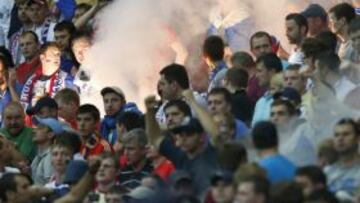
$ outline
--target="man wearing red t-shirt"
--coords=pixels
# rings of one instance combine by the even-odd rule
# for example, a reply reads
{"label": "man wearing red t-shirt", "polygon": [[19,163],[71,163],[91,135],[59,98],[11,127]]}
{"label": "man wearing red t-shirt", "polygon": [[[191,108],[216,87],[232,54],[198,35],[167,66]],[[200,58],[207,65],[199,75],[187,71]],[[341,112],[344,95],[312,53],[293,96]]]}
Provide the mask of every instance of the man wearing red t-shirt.
{"label": "man wearing red t-shirt", "polygon": [[39,41],[37,35],[32,31],[25,31],[21,36],[19,42],[20,40],[20,50],[25,59],[25,62],[19,65],[16,70],[17,78],[17,79],[20,84],[24,84],[31,75],[35,73],[41,73],[41,65],[38,53],[39,51]]}
{"label": "man wearing red t-shirt", "polygon": [[109,143],[101,137],[101,136],[97,131],[99,125],[100,117],[100,113],[98,109],[93,105],[89,104],[84,105],[80,106],[77,112],[77,121],[78,131],[82,139],[83,144],[82,145],[81,154],[86,158],[93,155],[98,155],[105,151],[113,152],[113,150]]}

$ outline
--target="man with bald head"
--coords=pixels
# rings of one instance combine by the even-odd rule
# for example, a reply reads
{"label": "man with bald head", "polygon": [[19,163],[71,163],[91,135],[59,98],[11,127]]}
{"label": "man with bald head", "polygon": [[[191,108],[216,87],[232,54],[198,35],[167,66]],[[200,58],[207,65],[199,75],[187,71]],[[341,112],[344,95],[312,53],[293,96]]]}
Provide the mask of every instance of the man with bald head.
{"label": "man with bald head", "polygon": [[30,160],[34,157],[35,153],[35,148],[32,139],[32,129],[25,126],[25,122],[24,118],[25,118],[24,110],[21,104],[17,102],[10,102],[6,107],[3,113],[3,121],[4,127],[0,129],[0,136],[3,136],[14,143],[18,151],[25,157]]}

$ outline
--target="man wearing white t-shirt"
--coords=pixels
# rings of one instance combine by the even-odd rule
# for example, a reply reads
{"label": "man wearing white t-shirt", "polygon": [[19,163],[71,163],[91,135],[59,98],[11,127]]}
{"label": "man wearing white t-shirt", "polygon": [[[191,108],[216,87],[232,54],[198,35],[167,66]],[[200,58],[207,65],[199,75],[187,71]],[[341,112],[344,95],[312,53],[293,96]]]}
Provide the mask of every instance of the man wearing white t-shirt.
{"label": "man wearing white t-shirt", "polygon": [[28,4],[28,9],[27,14],[32,22],[33,22],[35,26],[34,30],[36,34],[37,34],[41,43],[43,43],[47,42],[54,41],[54,28],[56,24],[56,22],[52,22],[50,18],[50,14],[48,4],[46,0],[29,0],[27,4]]}
{"label": "man wearing white t-shirt", "polygon": [[300,47],[302,43],[306,37],[308,30],[308,26],[306,18],[300,14],[296,13],[292,13],[286,16],[286,35],[289,41],[289,43],[295,45],[294,49],[292,51],[287,61],[291,64],[303,64],[304,62],[304,55],[301,50]]}

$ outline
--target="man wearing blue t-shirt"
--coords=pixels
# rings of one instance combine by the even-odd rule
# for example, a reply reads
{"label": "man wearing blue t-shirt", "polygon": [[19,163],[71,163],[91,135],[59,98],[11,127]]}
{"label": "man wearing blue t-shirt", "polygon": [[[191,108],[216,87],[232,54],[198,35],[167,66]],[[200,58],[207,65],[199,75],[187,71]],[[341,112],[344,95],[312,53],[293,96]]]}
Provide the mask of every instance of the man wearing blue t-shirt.
{"label": "man wearing blue t-shirt", "polygon": [[292,163],[286,158],[278,153],[278,138],[277,131],[275,125],[270,122],[266,121],[259,121],[254,127],[252,133],[252,137],[253,143],[259,157],[259,165],[266,170],[268,178],[271,183],[277,183],[282,181],[293,180],[296,168],[293,163]]}

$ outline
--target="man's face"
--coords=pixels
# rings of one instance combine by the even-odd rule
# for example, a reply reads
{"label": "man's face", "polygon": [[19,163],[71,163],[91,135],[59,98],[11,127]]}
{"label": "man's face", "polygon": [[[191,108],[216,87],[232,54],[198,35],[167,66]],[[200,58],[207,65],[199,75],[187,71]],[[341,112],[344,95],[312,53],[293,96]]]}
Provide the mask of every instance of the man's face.
{"label": "man's face", "polygon": [[290,87],[295,89],[300,93],[302,93],[304,91],[305,87],[305,79],[304,81],[302,77],[299,72],[300,71],[294,70],[286,70],[284,73],[284,80],[286,87]]}
{"label": "man's face", "polygon": [[40,55],[40,57],[43,67],[41,68],[45,68],[50,69],[55,71],[60,68],[61,54],[61,52],[59,48],[55,47],[49,47],[47,51],[45,53]]}
{"label": "man's face", "polygon": [[85,60],[85,58],[87,53],[91,46],[91,43],[85,38],[80,38],[74,42],[72,46],[72,50],[74,53],[76,59],[81,65]]}
{"label": "man's face", "polygon": [[301,38],[301,32],[300,27],[296,24],[295,20],[287,20],[286,23],[286,35],[291,45],[292,44],[296,44],[300,42]]}
{"label": "man's face", "polygon": [[260,86],[265,88],[269,86],[271,79],[272,76],[271,72],[266,69],[263,63],[263,62],[259,63],[258,63],[256,67],[256,77],[258,78]]}
{"label": "man's face", "polygon": [[219,140],[224,143],[233,139],[235,133],[235,129],[228,123],[227,122],[228,119],[226,119],[224,114],[218,113],[214,115],[213,114],[213,119],[218,129],[219,135],[218,133]]}
{"label": "man's face", "polygon": [[32,139],[35,144],[41,144],[46,142],[50,139],[51,139],[52,132],[51,131],[47,126],[40,124],[34,128],[33,138]]}
{"label": "man's face", "polygon": [[69,46],[71,35],[67,30],[62,30],[58,31],[55,31],[54,33],[54,37],[56,42],[61,50],[63,51],[67,48],[69,47]]}
{"label": "man's face", "polygon": [[27,34],[20,38],[20,49],[22,54],[26,60],[30,60],[37,54],[39,46],[35,39],[33,35],[29,34]]}
{"label": "man's face", "polygon": [[282,126],[286,125],[289,121],[290,117],[290,115],[285,105],[276,105],[271,107],[271,122],[278,126]]}
{"label": "man's face", "polygon": [[20,5],[19,3],[18,10],[18,14],[17,12],[19,20],[23,23],[28,23],[30,20],[27,14],[28,5],[27,7],[26,3],[21,3]]}
{"label": "man's face", "polygon": [[222,181],[217,181],[219,182],[215,184],[217,185],[211,187],[211,193],[215,203],[232,203],[234,198],[235,193],[234,188],[232,184],[227,184]]}
{"label": "man's face", "polygon": [[27,13],[27,15],[33,23],[37,25],[41,25],[43,23],[47,16],[48,12],[48,10],[46,6],[41,6],[38,4],[33,4],[29,6],[26,13]]}
{"label": "man's face", "polygon": [[183,152],[188,153],[192,153],[196,151],[201,143],[201,135],[195,133],[191,134],[186,134],[185,133],[181,134],[175,135],[175,145],[180,148]]}
{"label": "man's face", "polygon": [[344,26],[345,22],[344,18],[338,19],[336,17],[334,13],[329,13],[329,25],[330,29],[333,33],[338,34],[340,33]]}
{"label": "man's face", "polygon": [[46,107],[47,106],[43,107],[39,110],[40,111],[36,113],[36,117],[37,116],[41,118],[52,118],[57,119],[58,115],[57,117],[58,109],[54,108]]}
{"label": "man's face", "polygon": [[123,105],[124,104],[123,100],[118,94],[114,93],[110,92],[112,93],[108,93],[103,96],[103,101],[106,114],[111,116],[116,114],[120,109]]}
{"label": "man's face", "polygon": [[252,43],[252,48],[251,50],[255,57],[257,58],[262,55],[264,54],[271,53],[273,52],[271,42],[270,42],[268,37],[264,36],[257,38],[253,38]]}
{"label": "man's face", "polygon": [[208,97],[208,109],[211,114],[217,113],[228,112],[232,109],[231,108],[230,104],[227,103],[223,94],[210,94]]}
{"label": "man's face", "polygon": [[161,75],[160,79],[158,83],[158,89],[161,94],[163,98],[163,99],[168,100],[172,100],[174,97],[175,90],[174,88],[174,84],[167,81],[164,75]]}
{"label": "man's face", "polygon": [[178,109],[179,108],[175,106],[171,106],[167,108],[166,107],[165,114],[167,126],[168,129],[171,129],[181,124],[185,117],[185,114]]}
{"label": "man's face", "polygon": [[247,203],[260,203],[258,200],[256,193],[255,194],[253,183],[249,182],[243,182],[238,185],[236,196],[235,198],[236,202]]}
{"label": "man's face", "polygon": [[30,195],[29,191],[28,190],[31,185],[30,181],[25,177],[20,175],[19,175],[15,177],[16,189],[16,194],[18,194],[14,197],[17,199],[13,202],[21,203],[25,203],[29,201]]}
{"label": "man's face", "polygon": [[66,169],[67,164],[71,159],[71,153],[70,149],[62,146],[53,146],[51,152],[51,163],[57,173],[64,174]]}
{"label": "man's face", "polygon": [[140,145],[137,140],[130,140],[129,142],[124,144],[125,152],[126,153],[124,153],[128,160],[128,164],[130,165],[134,165],[138,163],[143,160],[146,156],[146,150],[145,146],[140,146]]}
{"label": "man's face", "polygon": [[357,52],[360,53],[360,30],[357,30],[357,31],[350,33],[350,38],[352,41],[352,45]]}
{"label": "man's face", "polygon": [[356,134],[355,130],[353,128],[350,124],[343,124],[339,125],[335,125],[335,133],[334,146],[337,151],[340,155],[344,154],[348,154],[353,152],[357,150],[358,149],[359,139],[360,136]]}
{"label": "man's face", "polygon": [[58,104],[58,116],[68,121],[69,121],[73,120],[76,116],[77,106],[74,102],[70,102],[64,101],[61,99],[56,99],[56,103]]}
{"label": "man's face", "polygon": [[107,184],[111,182],[115,181],[117,174],[117,170],[114,162],[113,159],[109,158],[102,159],[100,167],[96,175],[96,181],[101,184]]}
{"label": "man's face", "polygon": [[96,129],[97,121],[92,117],[91,113],[85,113],[81,114],[78,114],[76,118],[77,120],[78,131],[81,137],[87,137],[96,131]]}
{"label": "man's face", "polygon": [[296,176],[295,177],[295,182],[302,186],[303,190],[303,193],[305,197],[309,196],[316,188],[315,187],[311,180],[306,176],[302,176],[298,175]]}
{"label": "man's face", "polygon": [[20,108],[12,107],[10,108],[5,108],[3,122],[4,120],[4,125],[11,135],[18,135],[18,133],[20,133],[24,127],[24,113],[22,109]]}

